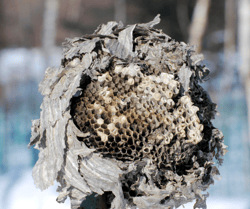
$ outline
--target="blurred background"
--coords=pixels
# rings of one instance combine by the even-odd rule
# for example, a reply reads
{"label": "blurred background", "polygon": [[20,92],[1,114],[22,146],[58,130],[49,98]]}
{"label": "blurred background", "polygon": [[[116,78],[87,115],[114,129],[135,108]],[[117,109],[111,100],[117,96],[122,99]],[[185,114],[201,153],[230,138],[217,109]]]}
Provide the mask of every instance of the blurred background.
{"label": "blurred background", "polygon": [[[222,179],[217,181],[209,188],[208,209],[222,209],[227,208],[250,209],[250,167],[249,124],[250,115],[247,111],[250,107],[250,0],[110,0],[0,0],[0,209],[15,209],[25,206],[26,209],[57,209],[70,208],[69,200],[64,204],[57,204],[56,199],[56,185],[43,192],[35,188],[31,174],[33,166],[38,158],[38,151],[32,148],[27,148],[31,133],[31,120],[39,118],[40,108],[42,97],[38,91],[38,84],[42,81],[45,70],[50,66],[59,66],[62,58],[62,43],[66,38],[71,38],[93,33],[99,24],[114,20],[121,21],[126,24],[143,23],[151,21],[157,14],[161,14],[161,23],[155,26],[177,41],[183,41],[197,46],[197,50],[205,55],[204,63],[211,71],[209,80],[202,85],[209,93],[213,101],[218,104],[218,115],[213,121],[214,126],[222,130],[229,151],[224,158],[224,164],[219,168]],[[86,209],[97,208],[90,204]],[[192,208],[192,204],[188,204],[185,208]]]}

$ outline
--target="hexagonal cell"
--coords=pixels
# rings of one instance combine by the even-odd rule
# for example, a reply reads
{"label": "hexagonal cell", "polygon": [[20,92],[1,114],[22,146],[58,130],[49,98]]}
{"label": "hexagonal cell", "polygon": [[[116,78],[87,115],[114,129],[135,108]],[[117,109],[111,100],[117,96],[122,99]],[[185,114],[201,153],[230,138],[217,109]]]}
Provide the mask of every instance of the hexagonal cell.
{"label": "hexagonal cell", "polygon": [[134,143],[134,141],[132,137],[129,137],[127,140],[128,145],[133,145]]}
{"label": "hexagonal cell", "polygon": [[96,122],[97,122],[95,118],[92,118],[90,121],[91,124],[96,124]]}
{"label": "hexagonal cell", "polygon": [[92,119],[93,117],[93,115],[91,114],[89,114],[87,115],[88,119]]}
{"label": "hexagonal cell", "polygon": [[102,153],[107,154],[110,152],[108,150],[105,146],[102,150]]}
{"label": "hexagonal cell", "polygon": [[138,134],[135,132],[133,132],[133,138],[136,139],[138,138]]}
{"label": "hexagonal cell", "polygon": [[127,142],[128,140],[127,136],[125,134],[121,135],[121,137],[123,142]]}
{"label": "hexagonal cell", "polygon": [[120,129],[121,125],[118,121],[115,125],[116,128]]}
{"label": "hexagonal cell", "polygon": [[98,128],[99,133],[100,132],[104,132],[102,128]]}
{"label": "hexagonal cell", "polygon": [[111,144],[111,147],[116,148],[118,146],[116,142],[114,140]]}
{"label": "hexagonal cell", "polygon": [[115,142],[118,143],[122,140],[121,139],[120,136],[116,136],[115,138]]}
{"label": "hexagonal cell", "polygon": [[94,127],[94,129],[97,129],[101,126],[99,124],[95,124]]}
{"label": "hexagonal cell", "polygon": [[111,123],[111,120],[108,116],[104,121],[104,123],[108,125],[109,124]]}
{"label": "hexagonal cell", "polygon": [[111,135],[108,136],[108,141],[110,142],[114,142],[114,137]]}
{"label": "hexagonal cell", "polygon": [[101,127],[103,129],[107,129],[107,125],[106,124],[102,124]]}
{"label": "hexagonal cell", "polygon": [[100,140],[101,142],[101,137],[97,136],[99,137],[95,137],[95,141],[99,142]]}
{"label": "hexagonal cell", "polygon": [[142,136],[144,137],[148,136],[149,133],[147,128],[144,128],[141,133]]}
{"label": "hexagonal cell", "polygon": [[120,128],[118,130],[118,134],[121,135],[124,133],[124,129]]}
{"label": "hexagonal cell", "polygon": [[127,154],[130,155],[134,152],[130,149],[127,149]]}
{"label": "hexagonal cell", "polygon": [[120,149],[117,147],[115,147],[114,151],[116,154],[120,153]]}
{"label": "hexagonal cell", "polygon": [[128,125],[127,123],[123,123],[122,126],[124,129],[123,133],[125,133],[125,129],[127,129]]}
{"label": "hexagonal cell", "polygon": [[103,147],[104,146],[104,142],[100,141],[99,143],[98,141],[98,146]]}
{"label": "hexagonal cell", "polygon": [[134,145],[132,145],[130,146],[131,150],[135,150],[136,148],[136,146]]}
{"label": "hexagonal cell", "polygon": [[127,153],[127,149],[123,148],[122,147],[121,152],[122,154],[126,154]]}
{"label": "hexagonal cell", "polygon": [[114,154],[115,152],[113,147],[111,147],[108,149],[109,153]]}
{"label": "hexagonal cell", "polygon": [[109,133],[111,132],[107,129],[104,129],[104,133],[107,135],[111,134]]}
{"label": "hexagonal cell", "polygon": [[126,134],[125,132],[126,136],[130,137],[132,134],[133,134],[130,129],[126,129]]}

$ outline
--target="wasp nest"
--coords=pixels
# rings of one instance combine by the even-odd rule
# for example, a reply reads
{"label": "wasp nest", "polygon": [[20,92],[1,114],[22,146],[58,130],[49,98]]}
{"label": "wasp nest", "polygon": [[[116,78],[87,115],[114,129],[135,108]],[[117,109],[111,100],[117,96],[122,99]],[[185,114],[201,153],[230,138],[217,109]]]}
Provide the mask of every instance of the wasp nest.
{"label": "wasp nest", "polygon": [[198,83],[204,80],[208,74],[208,69],[198,64],[202,57],[196,54],[194,48],[182,43],[176,42],[161,31],[153,28],[160,20],[158,15],[154,20],[148,23],[131,25],[125,27],[120,23],[112,22],[98,27],[94,34],[67,40],[64,44],[64,58],[59,69],[50,68],[46,70],[44,81],[40,85],[40,90],[44,96],[40,120],[33,120],[31,144],[40,150],[39,159],[34,168],[33,175],[36,185],[42,189],[47,189],[56,179],[61,185],[58,189],[59,195],[56,201],[63,202],[69,195],[71,202],[72,208],[78,208],[82,201],[93,192],[101,195],[106,192],[111,208],[119,209],[126,208],[177,208],[186,203],[197,199],[194,208],[206,208],[207,193],[202,193],[214,182],[213,177],[220,174],[213,161],[214,156],[221,165],[221,158],[226,152],[226,147],[223,143],[223,135],[218,129],[214,128],[211,122],[216,112],[216,105],[212,103],[208,95]]}

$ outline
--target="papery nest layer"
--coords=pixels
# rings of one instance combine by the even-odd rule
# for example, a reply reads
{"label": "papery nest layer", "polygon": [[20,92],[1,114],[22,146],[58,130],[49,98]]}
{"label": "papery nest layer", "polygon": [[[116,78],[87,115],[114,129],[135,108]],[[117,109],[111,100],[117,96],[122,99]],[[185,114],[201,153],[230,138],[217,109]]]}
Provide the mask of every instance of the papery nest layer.
{"label": "papery nest layer", "polygon": [[95,193],[102,195],[106,192],[109,196],[111,208],[121,209],[126,208],[177,208],[186,203],[197,199],[194,208],[206,208],[206,199],[209,193],[203,193],[214,181],[219,172],[213,161],[214,157],[220,165],[226,152],[222,133],[212,125],[211,121],[214,117],[216,112],[216,105],[212,103],[208,95],[199,84],[207,78],[209,71],[206,67],[199,64],[204,56],[195,53],[195,48],[184,43],[179,43],[172,39],[161,31],[152,27],[161,21],[158,14],[153,21],[145,24],[135,24],[124,27],[122,23],[110,22],[100,25],[94,33],[80,38],[67,39],[64,45],[64,56],[60,68],[47,68],[44,79],[39,85],[39,89],[44,97],[41,107],[40,119],[32,121],[32,136],[29,146],[33,145],[40,150],[39,158],[33,170],[33,176],[36,186],[43,190],[48,188],[56,179],[60,184],[57,190],[59,194],[57,201],[62,202],[69,196],[71,203],[71,208],[78,208],[83,200],[90,194]]}

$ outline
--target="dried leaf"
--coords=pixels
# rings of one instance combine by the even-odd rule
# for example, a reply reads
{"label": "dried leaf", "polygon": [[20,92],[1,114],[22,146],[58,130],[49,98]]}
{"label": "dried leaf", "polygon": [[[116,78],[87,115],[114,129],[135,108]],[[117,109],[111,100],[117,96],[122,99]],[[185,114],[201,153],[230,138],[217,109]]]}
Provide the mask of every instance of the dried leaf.
{"label": "dried leaf", "polygon": [[119,58],[124,59],[128,58],[129,56],[132,57],[134,56],[133,49],[133,34],[132,34],[135,27],[135,25],[133,25],[123,30],[119,33],[118,40],[114,39],[110,39],[106,38],[105,41],[105,45],[106,47],[111,53]]}
{"label": "dried leaf", "polygon": [[109,21],[106,25],[104,24],[103,24],[100,26],[99,27],[95,32],[95,34],[107,35],[111,35],[113,31],[113,28],[118,25],[118,23],[113,21],[110,22]]}
{"label": "dried leaf", "polygon": [[146,28],[151,28],[155,25],[160,23],[160,14],[159,14],[153,19],[154,20],[149,22],[149,23],[142,24],[138,24],[138,26]]}
{"label": "dried leaf", "polygon": [[185,92],[189,90],[190,77],[191,77],[193,73],[192,72],[188,67],[185,66],[187,65],[183,65],[180,69],[178,75],[179,77],[179,81],[182,85],[185,91]]}

